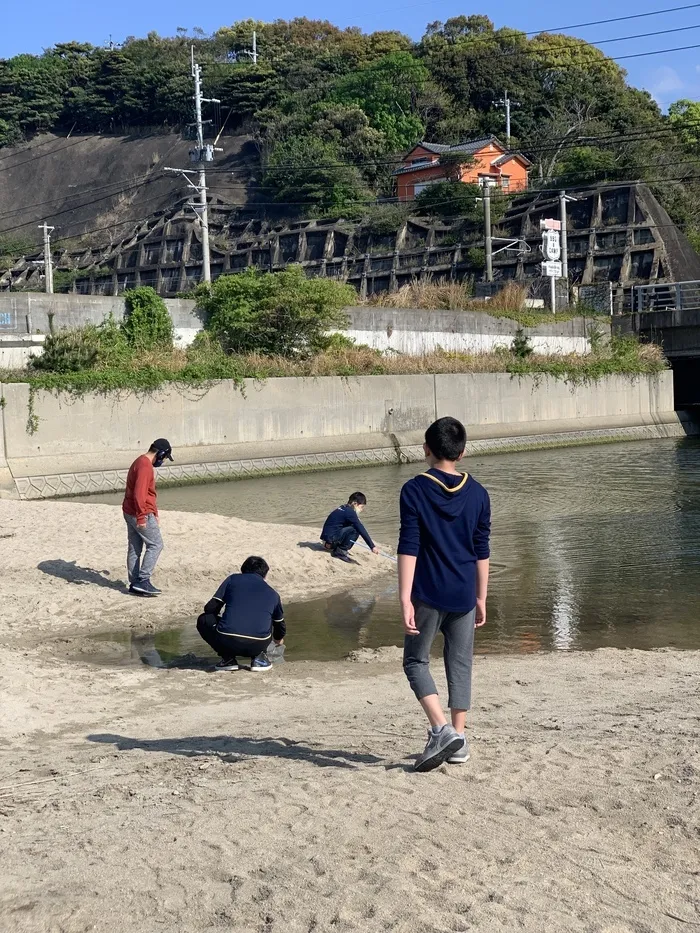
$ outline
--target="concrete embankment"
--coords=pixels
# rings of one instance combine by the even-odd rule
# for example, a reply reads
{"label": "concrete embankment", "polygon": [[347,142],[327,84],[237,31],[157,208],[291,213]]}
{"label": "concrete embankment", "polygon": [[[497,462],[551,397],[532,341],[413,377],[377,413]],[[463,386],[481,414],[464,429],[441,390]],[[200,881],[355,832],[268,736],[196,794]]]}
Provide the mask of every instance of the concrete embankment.
{"label": "concrete embankment", "polygon": [[[492,316],[483,311],[445,311],[399,308],[351,307],[346,309],[348,327],[343,333],[360,344],[365,344],[379,350],[414,355],[429,353],[441,348],[446,351],[480,353],[490,352],[499,347],[510,347],[519,325],[510,319]],[[90,324],[98,324],[110,317],[119,322],[125,314],[124,297],[90,296],[67,294],[50,295],[27,293],[0,294],[0,368],[20,368],[33,355],[42,353],[44,335],[65,328],[73,329]],[[568,321],[554,320],[522,329],[537,353],[558,355],[588,352],[590,348],[589,331],[592,325],[605,336],[610,336],[610,323],[598,317],[592,320],[582,316]],[[188,347],[204,326],[194,301],[185,299],[165,299],[172,320],[176,342],[179,347]]]}
{"label": "concrete embankment", "polygon": [[406,462],[421,459],[424,428],[437,417],[453,414],[468,425],[471,453],[629,438],[682,435],[685,431],[673,409],[672,373],[665,373],[638,377],[610,376],[588,384],[572,385],[550,377],[477,374],[302,378],[275,378],[263,383],[249,380],[241,387],[226,381],[199,388],[170,385],[156,392],[73,395],[36,392],[31,399],[27,384],[0,385],[3,436],[0,448],[0,489],[25,499],[122,488],[129,462],[157,436],[168,436],[176,451],[176,464],[160,472],[163,480],[175,482],[203,481],[225,477],[365,464]]}

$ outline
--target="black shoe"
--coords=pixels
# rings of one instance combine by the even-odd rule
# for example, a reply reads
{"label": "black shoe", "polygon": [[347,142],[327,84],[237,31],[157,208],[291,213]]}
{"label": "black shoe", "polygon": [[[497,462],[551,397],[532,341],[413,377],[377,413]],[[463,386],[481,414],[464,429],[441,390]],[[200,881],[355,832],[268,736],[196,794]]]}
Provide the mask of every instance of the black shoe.
{"label": "black shoe", "polygon": [[155,597],[156,596],[161,595],[162,591],[154,586],[149,580],[144,582],[137,582],[130,587],[130,591],[143,596]]}
{"label": "black shoe", "polygon": [[347,551],[340,548],[336,548],[331,552],[331,556],[332,556],[345,562],[350,563],[354,562],[350,557]]}
{"label": "black shoe", "polygon": [[214,666],[214,671],[217,672],[239,671],[238,659],[234,657],[229,659],[223,659]]}

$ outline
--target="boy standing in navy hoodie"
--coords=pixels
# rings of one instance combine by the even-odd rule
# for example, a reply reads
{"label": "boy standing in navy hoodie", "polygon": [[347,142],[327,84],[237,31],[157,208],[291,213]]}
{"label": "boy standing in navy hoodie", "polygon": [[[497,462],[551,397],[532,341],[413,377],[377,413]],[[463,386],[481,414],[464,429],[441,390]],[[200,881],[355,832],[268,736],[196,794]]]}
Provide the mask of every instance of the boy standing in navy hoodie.
{"label": "boy standing in navy hoodie", "polygon": [[[415,771],[430,771],[444,762],[461,763],[470,759],[465,734],[466,713],[471,704],[471,678],[474,630],[486,623],[486,601],[489,571],[490,501],[487,491],[468,474],[457,471],[456,464],[463,456],[467,440],[465,427],[453,417],[442,417],[426,430],[424,449],[429,469],[406,483],[402,488],[400,502],[401,525],[398,552],[399,591],[405,635],[404,650],[404,668],[410,684],[430,722],[427,745],[415,764]],[[430,649],[439,630],[444,635],[444,658],[448,687],[448,703],[451,713],[451,725],[447,723],[429,667]]]}

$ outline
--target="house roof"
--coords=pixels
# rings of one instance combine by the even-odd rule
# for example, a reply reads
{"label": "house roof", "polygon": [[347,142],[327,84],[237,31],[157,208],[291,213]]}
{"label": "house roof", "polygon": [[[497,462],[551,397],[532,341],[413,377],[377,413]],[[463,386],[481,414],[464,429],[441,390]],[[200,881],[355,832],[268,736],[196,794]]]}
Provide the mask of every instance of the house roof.
{"label": "house roof", "polygon": [[[479,152],[492,143],[502,150],[503,154],[491,164],[498,166],[514,158],[519,158],[527,165],[532,164],[522,154],[515,152],[506,152],[505,147],[496,136],[491,135],[453,145],[437,144],[424,141],[417,143],[403,158],[407,158],[419,147],[438,156],[447,153],[458,153],[468,155],[473,155]],[[392,176],[407,172],[420,171],[439,166],[439,160],[435,162],[401,166],[392,172]]]}
{"label": "house roof", "polygon": [[498,167],[505,164],[512,159],[519,159],[526,167],[532,165],[532,162],[520,152],[507,152],[492,162],[491,165]]}
{"label": "house roof", "polygon": [[419,142],[414,148],[420,147],[436,154],[440,154],[449,152],[473,154],[479,151],[489,144],[496,144],[500,149],[505,151],[505,147],[494,135],[490,135],[473,140],[453,145],[446,145],[429,143],[424,141]]}

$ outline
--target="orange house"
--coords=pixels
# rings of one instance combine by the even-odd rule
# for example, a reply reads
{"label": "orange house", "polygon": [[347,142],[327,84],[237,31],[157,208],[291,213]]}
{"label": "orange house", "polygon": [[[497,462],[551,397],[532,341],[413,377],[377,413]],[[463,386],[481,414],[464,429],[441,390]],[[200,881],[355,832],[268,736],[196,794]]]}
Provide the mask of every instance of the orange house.
{"label": "orange house", "polygon": [[[431,184],[453,179],[466,183],[479,184],[481,179],[490,178],[504,193],[524,191],[528,186],[528,170],[532,163],[521,153],[508,151],[494,135],[454,145],[433,144],[424,141],[415,145],[403,158],[403,165],[391,173],[396,177],[398,201],[411,201]],[[454,156],[465,154],[465,164],[455,163]],[[441,155],[450,154],[449,164],[441,162]]]}

